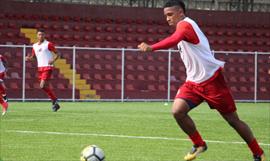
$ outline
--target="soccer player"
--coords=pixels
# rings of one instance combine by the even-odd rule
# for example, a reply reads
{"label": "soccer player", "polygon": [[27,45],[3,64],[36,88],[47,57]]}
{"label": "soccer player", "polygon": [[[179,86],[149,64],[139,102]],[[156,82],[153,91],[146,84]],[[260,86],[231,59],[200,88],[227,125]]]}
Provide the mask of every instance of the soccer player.
{"label": "soccer player", "polygon": [[177,45],[180,53],[181,58],[186,68],[187,77],[185,82],[179,89],[175,97],[172,109],[172,113],[179,126],[189,137],[194,144],[191,150],[184,158],[187,161],[193,160],[201,153],[207,150],[206,142],[203,140],[194,123],[188,113],[194,108],[204,101],[206,101],[211,108],[217,110],[220,114],[236,131],[245,141],[253,154],[254,161],[265,161],[264,153],[253,135],[251,130],[248,125],[239,119],[234,101],[230,91],[226,84],[222,73],[222,69],[224,66],[224,62],[215,59],[210,49],[208,40],[199,27],[193,20],[185,15],[185,4],[180,0],[170,0],[165,5],[164,10],[164,14],[169,25],[175,27],[175,32],[170,36],[159,42],[152,45],[149,45],[143,42],[137,46],[142,51],[146,52],[155,51],[161,49],[167,49]]}
{"label": "soccer player", "polygon": [[38,30],[37,33],[38,42],[33,45],[32,51],[32,55],[26,57],[26,61],[30,61],[34,59],[35,58],[37,59],[38,67],[38,71],[40,84],[40,88],[46,93],[51,100],[52,102],[52,109],[54,112],[58,111],[60,107],[58,103],[58,100],[52,89],[49,86],[49,80],[53,71],[53,66],[54,62],[58,59],[58,53],[53,43],[50,42],[45,39],[45,34],[44,30]]}
{"label": "soccer player", "polygon": [[5,115],[7,111],[8,107],[8,100],[6,92],[6,88],[4,82],[4,80],[3,80],[5,76],[7,69],[7,61],[0,53],[0,92],[1,96],[0,98],[0,102],[2,106],[2,115]]}

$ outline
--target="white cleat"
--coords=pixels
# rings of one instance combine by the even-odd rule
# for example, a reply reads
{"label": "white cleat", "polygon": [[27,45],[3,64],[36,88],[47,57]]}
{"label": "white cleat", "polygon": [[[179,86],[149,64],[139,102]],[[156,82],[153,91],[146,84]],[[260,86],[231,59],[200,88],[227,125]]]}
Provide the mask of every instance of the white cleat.
{"label": "white cleat", "polygon": [[8,104],[9,103],[5,102],[1,105],[3,106],[2,112],[2,116],[4,116],[7,112],[8,108]]}
{"label": "white cleat", "polygon": [[7,113],[6,112],[7,111],[2,112],[2,116],[3,116]]}

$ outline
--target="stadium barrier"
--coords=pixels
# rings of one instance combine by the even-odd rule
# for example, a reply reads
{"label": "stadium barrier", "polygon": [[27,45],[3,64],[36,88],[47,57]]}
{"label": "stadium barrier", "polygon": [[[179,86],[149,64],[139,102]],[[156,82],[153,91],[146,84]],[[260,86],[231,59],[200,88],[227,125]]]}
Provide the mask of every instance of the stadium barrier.
{"label": "stadium barrier", "polygon": [[[100,48],[78,47],[75,46],[71,47],[57,47],[61,57],[61,63],[57,64],[56,75],[53,75],[52,81],[52,85],[58,96],[61,100],[72,101],[167,101],[171,101],[176,93],[179,87],[185,80],[185,70],[177,50],[162,50],[154,53],[141,53],[138,49],[116,48]],[[244,102],[270,102],[270,87],[268,71],[270,69],[269,60],[270,53],[262,52],[212,51],[216,58],[226,62],[224,72],[226,79],[235,99]],[[36,63],[31,63],[25,62],[25,56],[31,53],[32,46],[22,45],[0,45],[0,53],[8,58],[10,66],[5,83],[6,83],[10,100],[26,101],[30,100],[39,101],[48,100],[46,96],[38,87],[36,67]]]}

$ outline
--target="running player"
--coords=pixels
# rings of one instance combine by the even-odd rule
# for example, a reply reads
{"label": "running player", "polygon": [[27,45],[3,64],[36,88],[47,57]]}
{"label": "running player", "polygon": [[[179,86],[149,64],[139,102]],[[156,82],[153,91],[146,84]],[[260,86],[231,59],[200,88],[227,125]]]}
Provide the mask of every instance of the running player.
{"label": "running player", "polygon": [[140,50],[145,52],[149,51],[153,51],[161,49],[167,49],[177,45],[183,62],[186,68],[186,72],[187,76],[186,81],[179,89],[176,95],[172,108],[172,113],[179,126],[189,137],[194,144],[191,150],[184,158],[187,161],[195,159],[198,154],[207,150],[206,142],[203,140],[194,123],[188,113],[190,111],[204,101],[206,101],[211,108],[217,110],[221,115],[236,131],[245,141],[248,145],[254,157],[254,161],[265,161],[264,153],[253,135],[251,130],[247,124],[240,120],[237,113],[235,104],[229,89],[227,86],[222,73],[222,69],[224,66],[224,62],[215,59],[210,49],[209,43],[206,37],[202,32],[197,24],[191,19],[185,16],[185,4],[180,0],[170,0],[165,5],[164,10],[164,14],[169,25],[174,26],[176,30],[172,35],[157,43],[152,45],[144,43],[139,44],[138,47]]}
{"label": "running player", "polygon": [[45,39],[45,32],[42,30],[38,30],[37,33],[38,42],[33,45],[32,51],[32,55],[26,57],[26,61],[30,61],[34,59],[35,58],[37,59],[38,67],[38,71],[40,84],[40,88],[46,93],[51,100],[52,102],[52,109],[55,113],[60,107],[58,103],[58,100],[52,89],[49,86],[49,81],[53,70],[53,66],[54,62],[58,59],[58,53],[53,43],[50,42]]}
{"label": "running player", "polygon": [[3,80],[5,76],[7,69],[7,61],[0,53],[0,92],[1,96],[0,98],[0,102],[2,106],[2,115],[5,115],[7,111],[8,107],[8,100],[6,92],[6,88],[4,82],[4,80]]}

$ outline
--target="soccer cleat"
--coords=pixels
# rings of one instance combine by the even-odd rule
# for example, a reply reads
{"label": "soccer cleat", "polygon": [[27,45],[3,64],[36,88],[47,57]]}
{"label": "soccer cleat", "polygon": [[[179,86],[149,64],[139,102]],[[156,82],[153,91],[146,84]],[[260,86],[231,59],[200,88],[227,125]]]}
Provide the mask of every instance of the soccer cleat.
{"label": "soccer cleat", "polygon": [[190,161],[195,159],[196,157],[197,156],[201,153],[206,151],[207,150],[207,146],[206,144],[203,146],[199,146],[193,145],[192,149],[191,150],[184,158],[185,161]]}
{"label": "soccer cleat", "polygon": [[254,155],[254,161],[266,161],[265,155],[264,154],[260,155],[262,156]]}
{"label": "soccer cleat", "polygon": [[8,108],[8,103],[7,102],[3,102],[2,105],[3,106],[2,111],[2,115],[3,117],[6,113]]}
{"label": "soccer cleat", "polygon": [[53,101],[52,104],[53,104],[52,107],[53,112],[57,112],[60,108],[60,104],[59,106],[58,101],[57,99]]}

